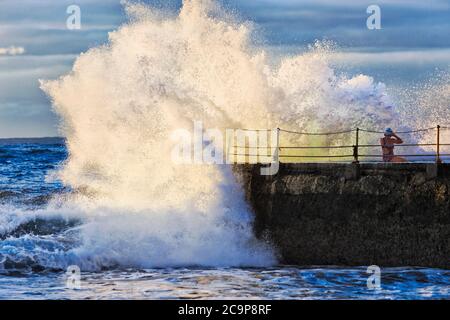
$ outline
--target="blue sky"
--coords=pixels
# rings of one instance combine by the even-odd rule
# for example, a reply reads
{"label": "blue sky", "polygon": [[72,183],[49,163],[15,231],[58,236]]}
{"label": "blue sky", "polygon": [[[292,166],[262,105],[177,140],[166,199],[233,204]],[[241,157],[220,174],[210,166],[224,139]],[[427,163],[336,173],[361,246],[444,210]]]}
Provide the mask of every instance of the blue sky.
{"label": "blue sky", "polygon": [[[238,13],[241,19],[256,21],[265,44],[275,52],[292,53],[300,52],[317,39],[331,39],[340,46],[342,54],[338,57],[343,71],[351,73],[364,73],[374,76],[376,80],[394,86],[405,86],[413,82],[424,81],[438,70],[448,70],[450,66],[450,0],[242,0],[222,0],[223,5]],[[119,0],[0,0],[0,137],[57,136],[57,117],[52,113],[50,103],[39,87],[38,79],[53,79],[69,71],[77,55],[90,48],[106,42],[108,34],[126,20]],[[74,31],[66,29],[66,8],[72,4],[80,5],[82,12],[82,29]],[[382,12],[382,30],[371,30],[366,29],[367,7],[372,4],[380,5]],[[178,9],[180,0],[140,1]]]}

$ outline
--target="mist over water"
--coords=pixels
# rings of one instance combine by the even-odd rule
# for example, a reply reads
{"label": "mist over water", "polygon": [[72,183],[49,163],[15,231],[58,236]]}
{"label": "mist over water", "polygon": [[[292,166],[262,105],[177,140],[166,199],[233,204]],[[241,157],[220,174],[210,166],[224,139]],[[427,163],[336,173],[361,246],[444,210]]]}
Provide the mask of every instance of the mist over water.
{"label": "mist over water", "polygon": [[[440,133],[441,143],[446,144],[450,143],[450,65],[447,70],[437,70],[432,77],[421,83],[418,83],[404,88],[394,93],[399,102],[399,111],[400,119],[414,128],[435,128],[438,124],[443,128]],[[436,132],[428,132],[419,137],[420,143],[425,143],[432,144],[436,143]],[[441,153],[450,154],[450,146],[446,145],[441,146]],[[424,147],[424,149],[434,152],[435,147]]]}
{"label": "mist over water", "polygon": [[[282,128],[300,131],[339,131],[358,126],[371,128],[396,127],[400,126],[398,115],[384,85],[365,75],[358,75],[350,78],[336,73],[329,65],[329,55],[334,49],[332,44],[325,42],[312,43],[310,51],[296,56],[284,57],[275,66],[265,49],[253,45],[254,30],[250,22],[241,22],[210,0],[184,0],[182,9],[175,14],[139,4],[125,4],[129,22],[110,34],[108,43],[80,55],[71,73],[54,81],[43,81],[42,88],[52,100],[56,112],[62,119],[61,130],[66,137],[69,155],[62,168],[55,171],[56,176],[73,191],[58,197],[45,208],[24,216],[23,210],[2,209],[10,227],[4,234],[12,232],[25,221],[40,217],[45,221],[55,220],[62,227],[45,239],[35,235],[14,240],[22,243],[11,243],[12,251],[7,253],[11,259],[31,260],[44,267],[63,268],[75,263],[85,270],[120,267],[146,268],[188,266],[268,266],[276,264],[276,254],[269,244],[255,238],[252,232],[252,214],[240,186],[228,166],[178,165],[171,160],[171,153],[176,143],[169,138],[175,130],[186,129],[192,131],[193,121],[202,121],[204,128]],[[317,143],[335,143],[329,140]]]}

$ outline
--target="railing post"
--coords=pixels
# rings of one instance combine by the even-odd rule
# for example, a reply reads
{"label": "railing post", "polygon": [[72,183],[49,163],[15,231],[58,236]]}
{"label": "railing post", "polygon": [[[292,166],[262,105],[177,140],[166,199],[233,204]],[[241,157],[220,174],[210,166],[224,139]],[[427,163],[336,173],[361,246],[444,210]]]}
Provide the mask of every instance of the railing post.
{"label": "railing post", "polygon": [[436,158],[436,163],[441,165],[442,161],[440,157],[440,128],[441,128],[439,124],[437,127],[437,141]]}
{"label": "railing post", "polygon": [[273,159],[275,163],[279,163],[280,148],[280,135],[281,129],[279,128],[277,128],[277,143],[274,155],[274,159]]}
{"label": "railing post", "polygon": [[359,133],[360,129],[358,127],[356,130],[356,143],[353,147],[353,151],[354,161],[353,163],[358,164],[359,162]]}

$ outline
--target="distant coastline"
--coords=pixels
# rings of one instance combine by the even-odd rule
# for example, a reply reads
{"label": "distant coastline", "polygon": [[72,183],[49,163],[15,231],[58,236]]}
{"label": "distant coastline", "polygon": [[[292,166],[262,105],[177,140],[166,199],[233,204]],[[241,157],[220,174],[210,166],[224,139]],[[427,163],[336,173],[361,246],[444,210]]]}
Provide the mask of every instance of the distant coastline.
{"label": "distant coastline", "polygon": [[0,138],[0,145],[22,144],[49,144],[47,145],[54,144],[65,144],[65,140],[67,140],[63,137],[41,137],[39,138]]}

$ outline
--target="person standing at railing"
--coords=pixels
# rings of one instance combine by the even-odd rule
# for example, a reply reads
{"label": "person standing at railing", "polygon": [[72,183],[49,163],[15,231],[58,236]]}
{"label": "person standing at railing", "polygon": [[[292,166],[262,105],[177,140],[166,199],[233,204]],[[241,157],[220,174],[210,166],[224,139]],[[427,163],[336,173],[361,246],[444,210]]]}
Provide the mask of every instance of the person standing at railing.
{"label": "person standing at railing", "polygon": [[380,139],[380,141],[383,153],[383,161],[385,162],[396,163],[401,163],[408,162],[404,158],[396,156],[395,155],[394,153],[395,145],[402,144],[403,144],[403,140],[397,135],[394,132],[391,128],[387,128],[384,134],[384,137]]}

